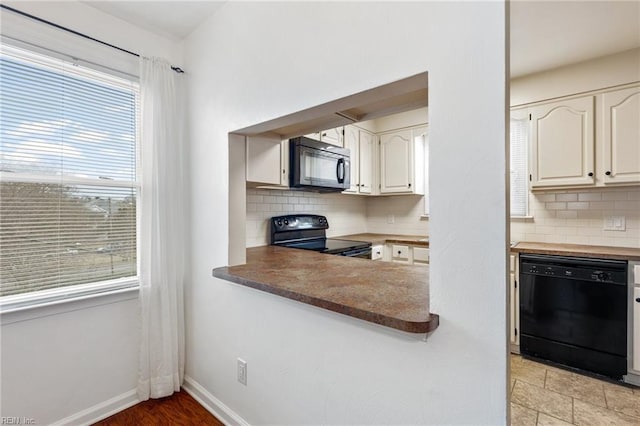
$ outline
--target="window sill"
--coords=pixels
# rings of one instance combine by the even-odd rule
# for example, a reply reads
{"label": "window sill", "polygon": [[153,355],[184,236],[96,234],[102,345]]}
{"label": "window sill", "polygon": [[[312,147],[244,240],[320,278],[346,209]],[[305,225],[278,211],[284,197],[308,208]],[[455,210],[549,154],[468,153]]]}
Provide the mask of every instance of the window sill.
{"label": "window sill", "polygon": [[534,222],[534,217],[532,216],[511,216],[510,219],[511,222]]}
{"label": "window sill", "polygon": [[0,299],[0,324],[4,325],[64,313],[138,298],[139,283],[137,279],[120,280],[107,284],[80,286],[74,286],[79,288],[56,289],[52,291],[37,295],[24,295],[8,296]]}

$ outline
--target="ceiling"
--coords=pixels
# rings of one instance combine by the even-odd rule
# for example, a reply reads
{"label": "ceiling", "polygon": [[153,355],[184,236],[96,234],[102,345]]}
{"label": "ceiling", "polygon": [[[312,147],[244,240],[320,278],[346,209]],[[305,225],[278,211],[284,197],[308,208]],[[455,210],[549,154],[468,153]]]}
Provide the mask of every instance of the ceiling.
{"label": "ceiling", "polygon": [[[579,1],[575,0],[551,1],[538,0],[534,1],[511,0],[511,78],[626,50],[640,46],[640,0]],[[219,9],[226,2],[222,1],[175,1],[85,1],[86,4],[158,34],[177,40],[185,38],[200,24]]]}
{"label": "ceiling", "polygon": [[225,2],[221,1],[115,1],[99,1],[87,0],[83,3],[142,28],[168,38],[179,41],[186,37],[207,18],[217,11]]}

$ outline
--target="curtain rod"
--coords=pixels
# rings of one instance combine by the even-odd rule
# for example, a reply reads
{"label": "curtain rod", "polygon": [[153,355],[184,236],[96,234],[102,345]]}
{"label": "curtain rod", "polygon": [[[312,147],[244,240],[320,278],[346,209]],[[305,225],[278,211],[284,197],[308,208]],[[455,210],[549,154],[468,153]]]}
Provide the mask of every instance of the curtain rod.
{"label": "curtain rod", "polygon": [[[134,56],[138,57],[142,56],[139,54],[114,45],[69,28],[63,26],[36,16],[30,14],[5,5],[0,3],[0,7],[36,21],[43,23],[56,28],[73,34],[98,43]],[[171,69],[180,74],[185,72],[179,67],[173,66],[172,64]]]}

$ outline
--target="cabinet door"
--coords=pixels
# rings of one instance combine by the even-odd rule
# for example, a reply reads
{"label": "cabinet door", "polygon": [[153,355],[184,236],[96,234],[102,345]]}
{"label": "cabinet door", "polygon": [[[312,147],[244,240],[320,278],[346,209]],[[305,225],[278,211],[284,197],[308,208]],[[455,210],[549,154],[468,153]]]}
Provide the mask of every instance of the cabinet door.
{"label": "cabinet door", "polygon": [[398,132],[380,135],[380,152],[381,172],[380,193],[408,193],[413,192],[411,178],[413,174],[412,165],[412,134],[411,130],[407,130]]}
{"label": "cabinet door", "polygon": [[633,343],[632,341],[633,347],[632,351],[633,353],[632,368],[640,373],[640,303],[635,300],[640,298],[640,287],[634,287],[633,299]]}
{"label": "cabinet door", "polygon": [[531,171],[532,177],[531,188],[578,185],[591,185],[595,184],[594,168],[594,96],[585,97],[555,102],[534,107],[530,110],[532,123],[532,142]]}
{"label": "cabinet door", "polygon": [[322,142],[342,147],[345,145],[343,141],[344,137],[343,133],[344,127],[341,127],[330,129],[320,132],[320,139]]}
{"label": "cabinet door", "polygon": [[304,137],[306,137],[315,140],[320,141],[321,139],[321,132],[315,132],[313,133],[304,135]]}
{"label": "cabinet door", "polygon": [[428,265],[429,263],[429,248],[421,247],[413,247],[412,251],[413,257],[413,264],[418,265]]}
{"label": "cabinet door", "polygon": [[359,193],[370,194],[372,193],[374,175],[373,174],[374,166],[373,168],[374,157],[373,155],[375,147],[375,136],[372,134],[362,130],[359,130]]}
{"label": "cabinet door", "polygon": [[274,139],[259,137],[247,137],[246,142],[246,181],[274,185],[281,185],[282,140]]}
{"label": "cabinet door", "polygon": [[605,184],[630,183],[640,183],[640,87],[635,87],[602,94],[603,134],[603,161],[605,174],[603,180]]}
{"label": "cabinet door", "polygon": [[289,187],[289,172],[290,166],[289,145],[289,141],[290,140],[286,139],[281,141],[281,161],[280,165],[281,177],[281,182],[280,182],[282,186]]}
{"label": "cabinet door", "polygon": [[359,173],[359,129],[353,126],[345,126],[344,147],[350,150],[350,185],[349,189],[344,191],[350,193],[357,193],[360,186]]}

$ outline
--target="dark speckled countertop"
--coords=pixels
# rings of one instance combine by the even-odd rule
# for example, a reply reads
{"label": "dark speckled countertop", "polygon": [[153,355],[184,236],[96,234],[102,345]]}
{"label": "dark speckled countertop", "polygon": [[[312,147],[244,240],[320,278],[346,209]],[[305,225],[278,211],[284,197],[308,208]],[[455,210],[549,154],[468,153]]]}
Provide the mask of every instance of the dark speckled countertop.
{"label": "dark speckled countertop", "polygon": [[640,260],[640,248],[616,247],[567,244],[560,244],[533,242],[520,242],[511,248],[511,252],[540,254],[570,256],[626,260],[632,260],[636,261]]}
{"label": "dark speckled countertop", "polygon": [[428,268],[323,254],[310,251],[272,246],[247,248],[247,259],[244,265],[216,268],[212,276],[370,322],[411,333],[426,333],[434,330],[439,325],[439,316],[429,312]]}
{"label": "dark speckled countertop", "polygon": [[427,247],[429,246],[429,240],[427,236],[402,235],[392,234],[364,233],[359,234],[355,234],[333,237],[330,238],[370,242],[374,245],[389,243],[396,244],[404,244]]}

